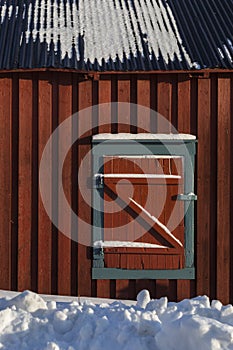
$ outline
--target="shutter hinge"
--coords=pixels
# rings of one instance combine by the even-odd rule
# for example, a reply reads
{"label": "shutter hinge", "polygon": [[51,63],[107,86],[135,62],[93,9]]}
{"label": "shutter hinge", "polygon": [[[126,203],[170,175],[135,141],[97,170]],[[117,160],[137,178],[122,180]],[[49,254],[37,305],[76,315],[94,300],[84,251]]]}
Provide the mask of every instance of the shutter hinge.
{"label": "shutter hinge", "polygon": [[102,174],[95,174],[93,180],[93,188],[100,189],[102,189],[104,186],[104,178]]}
{"label": "shutter hinge", "polygon": [[101,268],[104,267],[104,253],[103,248],[94,248],[93,251],[93,267],[97,268]]}

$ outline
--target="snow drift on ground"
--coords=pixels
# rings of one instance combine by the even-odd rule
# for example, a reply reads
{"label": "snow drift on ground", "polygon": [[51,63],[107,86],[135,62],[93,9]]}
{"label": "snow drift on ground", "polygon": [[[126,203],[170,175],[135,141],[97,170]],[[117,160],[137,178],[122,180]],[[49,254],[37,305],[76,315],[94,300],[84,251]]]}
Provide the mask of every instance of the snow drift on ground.
{"label": "snow drift on ground", "polygon": [[0,299],[0,349],[19,349],[30,350],[34,349],[53,350],[65,349],[70,350],[110,350],[132,350],[204,350],[233,349],[233,305],[224,306],[218,301],[210,301],[208,297],[204,296],[182,301],[178,303],[168,302],[166,297],[156,300],[151,300],[148,291],[142,290],[137,297],[137,303],[129,305],[120,301],[97,304],[88,301],[80,302],[78,298],[74,302],[49,301],[34,293],[26,291],[11,298],[5,296]]}

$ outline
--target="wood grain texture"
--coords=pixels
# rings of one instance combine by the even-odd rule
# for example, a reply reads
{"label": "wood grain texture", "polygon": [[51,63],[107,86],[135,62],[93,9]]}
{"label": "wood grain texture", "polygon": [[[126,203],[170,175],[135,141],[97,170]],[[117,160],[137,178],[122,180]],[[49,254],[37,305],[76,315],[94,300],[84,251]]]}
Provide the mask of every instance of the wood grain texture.
{"label": "wood grain texture", "polygon": [[184,78],[181,74],[178,78],[178,88],[177,105],[178,113],[177,111],[178,117],[178,123],[177,128],[180,133],[190,133],[190,119],[191,99],[191,83],[189,78],[187,77]]}
{"label": "wood grain texture", "polygon": [[231,88],[230,79],[218,78],[218,142],[217,159],[218,163],[217,174],[217,181],[218,185],[217,196],[217,298],[224,303],[228,303],[230,295],[230,256],[231,252],[230,239],[230,218],[231,214],[230,197],[230,191],[225,190],[230,188],[230,187],[231,177],[230,179],[231,141]]}
{"label": "wood grain texture", "polygon": [[171,132],[172,112],[172,84],[169,76],[163,76],[159,75],[158,77],[157,90],[157,112],[161,115],[159,116],[158,114],[157,125],[157,132],[160,133],[167,133]]}
{"label": "wood grain texture", "polygon": [[118,85],[118,132],[130,132],[130,105],[124,104],[119,103],[121,102],[126,103],[130,103],[130,95],[131,97],[130,90],[130,77],[126,76],[119,76]]}
{"label": "wood grain texture", "polygon": [[[63,211],[63,204],[59,195],[58,200],[59,216],[58,223],[67,227],[66,235],[62,232],[58,231],[58,293],[62,295],[71,295],[71,243],[70,238],[72,237],[71,228],[71,213],[67,213]],[[69,75],[64,80],[61,77],[58,87],[58,112],[59,124],[60,124],[72,115],[72,83],[71,76]],[[72,157],[70,149],[66,156],[66,157],[62,170],[62,184],[58,184],[58,186],[63,185],[64,193],[69,204],[71,207],[71,172],[72,168],[71,161]],[[69,139],[71,144],[72,129],[72,125],[70,125],[69,129],[66,129],[66,132],[60,132],[59,134],[58,157],[59,167],[62,166],[59,155],[63,148],[63,143]],[[59,214],[61,209],[61,215]]]}
{"label": "wood grain texture", "polygon": [[[71,227],[72,231],[71,232],[72,237],[71,246],[71,294],[75,297],[78,293],[77,289],[78,287],[78,272],[77,274],[78,266],[78,224],[76,220],[72,217]],[[72,147],[72,168],[71,173],[72,171],[71,177],[72,175],[71,184],[71,206],[73,211],[77,216],[78,206],[78,170],[77,172],[78,166],[78,142],[76,141]],[[73,74],[72,77],[72,112],[74,117],[72,124],[72,132],[73,138],[76,138],[78,133],[78,113],[77,115],[78,109],[78,79],[77,75]]]}
{"label": "wood grain texture", "polygon": [[[151,111],[155,105],[156,98],[156,94],[155,87],[157,82],[155,79],[151,79],[150,75],[149,75],[142,78],[138,77],[137,82],[137,104],[146,108],[138,107],[137,120],[137,132],[153,132],[153,123],[158,123],[154,120],[155,118],[155,113]],[[145,288],[149,290],[152,297],[155,297],[155,280],[136,280],[135,283],[136,295],[140,290]],[[153,268],[156,264],[154,256],[149,256],[146,258],[144,258],[144,262],[145,268]],[[150,173],[151,167],[149,161],[145,161],[141,169],[146,173]],[[152,204],[152,198],[147,196],[147,202],[150,207]],[[144,233],[144,237],[146,236]]]}
{"label": "wood grain texture", "polygon": [[[183,133],[191,133],[190,125],[191,111],[191,82],[189,77],[182,75],[178,75],[177,80],[178,87],[177,98],[177,128],[178,132]],[[190,297],[190,280],[177,280],[177,299],[180,300]]]}
{"label": "wood grain texture", "polygon": [[[150,91],[150,81],[146,75],[144,79],[138,79],[137,82],[137,104],[141,106],[138,107],[137,120],[137,132],[149,132],[151,129],[151,117],[150,104],[151,100]],[[146,107],[147,108],[142,108],[142,107]]]}
{"label": "wood grain texture", "polygon": [[[38,289],[39,293],[51,294],[52,290],[51,282],[52,264],[52,224],[46,212],[40,195],[39,194],[38,213]],[[40,162],[43,152],[45,146],[52,132],[52,86],[47,79],[43,80],[39,80],[38,85],[39,102],[38,119],[38,142],[39,162]],[[50,196],[52,196],[52,183],[48,183],[48,189],[50,189]],[[47,178],[50,178],[49,173]],[[49,160],[52,162],[52,159]]]}
{"label": "wood grain texture", "polygon": [[[92,120],[92,113],[90,108],[83,113],[82,110],[92,106],[92,81],[80,81],[78,85],[78,97],[79,119],[78,127],[80,138],[78,148],[78,167],[86,156],[86,162],[82,174],[79,178],[79,185],[87,186],[87,176],[90,180],[91,172],[91,156],[90,152],[91,148]],[[88,241],[90,242],[86,245],[78,243],[78,295],[82,296],[83,295],[90,296],[92,291],[91,286],[91,251],[90,247],[91,243],[91,226],[87,227],[84,222],[91,223],[92,214],[90,205],[88,204],[79,189],[78,194],[78,215],[80,219],[78,229],[78,236],[85,235]],[[91,203],[91,192],[89,192],[89,203]]]}
{"label": "wood grain texture", "polygon": [[18,289],[20,290],[31,289],[32,285],[31,284],[31,258],[32,254],[31,247],[31,242],[32,204],[32,121],[33,103],[32,80],[28,78],[28,79],[23,78],[19,80],[19,178],[18,199],[19,203],[18,214]]}
{"label": "wood grain texture", "polygon": [[5,289],[11,289],[11,245],[11,202],[12,198],[11,189],[11,149],[12,127],[12,121],[11,117],[12,111],[12,106],[11,102],[12,96],[12,82],[10,78],[0,79],[0,125],[1,123],[0,132],[0,173],[0,218],[1,216],[0,225],[0,288]]}
{"label": "wood grain texture", "polygon": [[19,204],[18,200],[19,182],[18,174],[19,154],[19,84],[18,73],[12,77],[12,116],[11,120],[12,124],[11,134],[12,132],[11,141],[11,194],[12,192],[11,201],[11,240],[10,244],[11,254],[11,290],[18,290],[18,208]]}
{"label": "wood grain texture", "polygon": [[109,80],[100,80],[98,84],[98,103],[100,104],[99,109],[99,128],[98,132],[101,133],[110,133],[111,131],[111,80],[107,79]]}
{"label": "wood grain texture", "polygon": [[210,242],[211,238],[210,225],[210,182],[211,178],[210,157],[211,137],[210,132],[211,120],[210,107],[211,109],[210,101],[211,103],[210,79],[200,79],[198,82],[198,150],[197,189],[198,197],[197,218],[198,222],[197,233],[197,274],[198,278],[197,285],[197,294],[205,294],[209,295],[210,291]]}
{"label": "wood grain texture", "polygon": [[[225,303],[232,302],[232,240],[230,230],[232,203],[232,185],[230,180],[232,172],[232,80],[231,73],[211,73],[210,77],[194,75],[190,77],[186,73],[136,74],[132,77],[130,73],[125,74],[101,75],[99,80],[88,80],[80,73],[60,72],[19,72],[11,74],[1,73],[0,86],[0,118],[3,126],[0,131],[0,141],[1,145],[0,164],[4,170],[0,175],[1,196],[0,201],[0,211],[2,219],[0,225],[0,288],[21,289],[30,288],[47,293],[93,295],[136,297],[136,292],[145,286],[157,297],[167,294],[170,298],[179,300],[198,294],[207,294],[214,298],[219,298]],[[91,249],[83,245],[69,242],[58,234],[45,212],[39,196],[38,206],[35,199],[39,194],[37,186],[38,166],[44,146],[48,137],[61,121],[74,111],[80,110],[97,103],[134,102],[157,111],[176,126],[179,132],[198,134],[198,150],[195,180],[198,197],[196,218],[195,259],[197,274],[195,281],[121,281],[98,281],[94,289],[91,279]],[[91,224],[91,210],[78,190],[78,168],[85,156],[91,149],[91,130],[78,144],[76,149],[66,160],[63,177],[66,194],[72,205],[83,220]],[[139,132],[141,128],[149,128],[155,133],[160,126],[152,115],[145,118],[137,113],[133,116],[131,109],[119,114],[117,108],[107,105],[105,109],[98,107],[98,120],[106,124],[100,126],[98,132]],[[119,256],[114,259],[110,253],[108,259],[109,265],[140,266],[142,260],[132,254],[126,256],[119,251]],[[91,127],[94,121],[91,116],[79,119],[80,130],[86,126]],[[118,127],[118,121],[135,121],[138,128]],[[156,265],[158,261],[145,253],[144,266]],[[56,178],[53,178],[53,191],[56,186]],[[110,225],[117,226],[117,222],[111,221]],[[85,231],[81,223],[78,230]],[[87,162],[90,170],[91,158]],[[133,236],[133,232],[128,232],[129,237]],[[165,261],[160,266],[170,263]],[[165,127],[159,131],[167,131]]]}

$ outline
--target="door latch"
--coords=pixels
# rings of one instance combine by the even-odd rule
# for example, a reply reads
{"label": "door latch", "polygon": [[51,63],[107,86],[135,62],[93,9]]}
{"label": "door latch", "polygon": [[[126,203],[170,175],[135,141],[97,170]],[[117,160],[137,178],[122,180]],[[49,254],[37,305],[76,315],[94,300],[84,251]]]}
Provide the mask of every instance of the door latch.
{"label": "door latch", "polygon": [[193,193],[190,193],[186,194],[178,194],[177,196],[177,200],[186,201],[196,201],[197,199],[197,195],[196,195]]}

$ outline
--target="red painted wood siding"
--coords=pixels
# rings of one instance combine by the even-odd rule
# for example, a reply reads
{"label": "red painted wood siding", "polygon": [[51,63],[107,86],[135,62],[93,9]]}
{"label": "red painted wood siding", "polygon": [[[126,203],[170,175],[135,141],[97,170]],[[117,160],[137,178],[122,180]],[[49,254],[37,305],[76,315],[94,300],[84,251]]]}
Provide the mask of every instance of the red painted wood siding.
{"label": "red painted wood siding", "polygon": [[[141,288],[148,288],[154,298],[166,295],[172,300],[178,300],[198,294],[207,294],[212,298],[220,298],[224,303],[233,302],[233,277],[231,268],[233,257],[232,210],[233,188],[230,180],[233,173],[232,131],[233,97],[233,73],[212,73],[208,76],[190,76],[185,73],[100,75],[98,81],[76,73],[57,72],[5,73],[1,72],[0,77],[0,143],[1,147],[0,160],[1,169],[0,176],[0,288],[22,290],[27,288],[44,293],[53,293],[110,297],[133,298]],[[66,238],[52,225],[44,209],[38,189],[38,168],[44,147],[51,133],[59,124],[73,113],[98,103],[118,102],[116,101],[136,103],[160,112],[181,132],[195,134],[199,140],[195,178],[198,197],[196,208],[195,256],[197,272],[195,281],[156,280],[129,280],[91,281],[91,249]],[[73,146],[66,159],[63,174],[63,183],[67,199],[75,210],[86,222],[91,222],[91,208],[84,200],[78,188],[78,171],[79,165],[91,148],[91,134],[98,132],[140,132],[146,129],[152,132],[163,131],[163,125],[158,125],[149,110],[142,115],[139,108],[135,110],[128,108],[126,115],[108,104],[98,108],[97,118],[106,124],[90,131],[95,122],[92,117],[81,118],[75,128],[89,127],[89,131],[80,141]],[[134,126],[125,126],[124,121],[131,121]],[[71,220],[66,217],[59,220]],[[91,165],[90,156],[87,164]]]}

